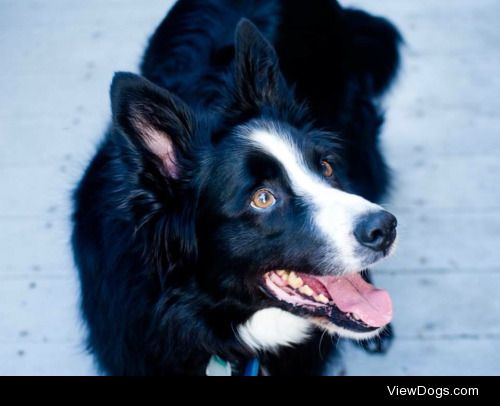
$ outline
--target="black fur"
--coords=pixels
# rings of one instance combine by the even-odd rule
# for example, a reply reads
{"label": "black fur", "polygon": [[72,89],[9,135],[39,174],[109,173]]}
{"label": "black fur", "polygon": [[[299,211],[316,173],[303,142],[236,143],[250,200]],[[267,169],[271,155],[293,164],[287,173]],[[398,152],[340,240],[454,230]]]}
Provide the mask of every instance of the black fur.
{"label": "black fur", "polygon": [[378,138],[383,120],[383,112],[379,104],[380,98],[391,85],[399,66],[399,46],[402,40],[396,28],[384,18],[372,16],[360,10],[344,9],[334,0],[317,0],[306,5],[299,1],[269,0],[265,1],[205,0],[180,0],[173,8],[153,35],[142,62],[141,73],[151,81],[176,93],[191,104],[211,105],[220,98],[221,86],[227,65],[234,57],[233,31],[242,16],[251,19],[277,50],[281,71],[290,85],[294,86],[299,100],[306,101],[317,126],[340,135],[343,141],[343,156],[352,191],[372,201],[380,201],[388,191],[390,184],[388,169],[378,147]]}
{"label": "black fur", "polygon": [[[142,72],[152,83],[130,74],[117,74],[111,89],[113,122],[75,193],[73,250],[81,281],[83,316],[89,329],[88,346],[103,373],[118,375],[204,374],[209,357],[215,353],[233,362],[237,371],[253,353],[237,339],[232,328],[248,319],[252,313],[269,304],[257,289],[256,279],[263,271],[261,263],[270,267],[292,261],[295,266],[314,267],[307,256],[321,245],[309,236],[296,235],[297,246],[270,237],[302,230],[300,205],[283,211],[289,231],[279,222],[262,222],[241,210],[242,190],[250,191],[258,178],[282,179],[279,170],[251,151],[232,133],[239,125],[263,120],[278,122],[290,129],[307,155],[313,157],[325,151],[335,151],[340,185],[369,199],[379,200],[387,190],[389,176],[377,144],[382,117],[377,101],[390,84],[397,70],[399,35],[389,22],[358,11],[343,9],[331,0],[298,7],[297,2],[269,1],[181,0],[176,4],[151,39],[142,64]],[[319,330],[308,342],[276,353],[260,353],[263,364],[271,374],[320,374],[324,361],[333,344],[329,337],[321,340]],[[149,134],[159,134],[174,148],[174,170],[154,152]],[[234,31],[242,16],[251,19],[275,47],[277,55],[264,39],[253,34],[251,25],[240,25],[235,52]],[[262,173],[263,166],[273,173]],[[235,182],[234,173],[242,175]]]}

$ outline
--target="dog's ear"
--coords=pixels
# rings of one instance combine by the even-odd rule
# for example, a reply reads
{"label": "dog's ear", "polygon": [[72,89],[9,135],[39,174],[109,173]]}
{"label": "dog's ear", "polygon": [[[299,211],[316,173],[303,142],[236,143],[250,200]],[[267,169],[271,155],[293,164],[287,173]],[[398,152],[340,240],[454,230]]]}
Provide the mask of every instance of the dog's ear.
{"label": "dog's ear", "polygon": [[195,124],[194,116],[189,107],[176,96],[135,74],[119,72],[115,74],[111,87],[111,102],[114,126],[134,145],[141,149],[158,162],[162,171],[166,176],[174,179],[179,177],[179,160],[188,154],[190,144],[192,140]]}
{"label": "dog's ear", "polygon": [[237,98],[239,103],[244,103],[243,108],[246,103],[259,105],[265,103],[274,103],[279,102],[281,94],[287,88],[279,67],[277,55],[273,47],[261,33],[253,23],[246,19],[242,19],[237,25],[235,37],[235,54],[234,71],[235,89]]}

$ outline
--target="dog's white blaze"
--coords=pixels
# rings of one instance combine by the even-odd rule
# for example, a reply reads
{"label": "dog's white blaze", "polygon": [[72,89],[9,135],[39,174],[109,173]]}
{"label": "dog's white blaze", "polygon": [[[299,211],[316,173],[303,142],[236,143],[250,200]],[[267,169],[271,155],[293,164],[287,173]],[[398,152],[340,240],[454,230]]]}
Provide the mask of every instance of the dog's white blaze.
{"label": "dog's white blaze", "polygon": [[305,163],[302,155],[293,142],[286,134],[278,129],[253,129],[249,135],[252,142],[257,145],[280,162],[285,169],[295,193],[308,199],[314,207],[314,221],[316,225],[328,239],[333,249],[337,253],[336,258],[342,260],[345,272],[359,271],[362,266],[361,260],[355,255],[355,248],[359,245],[353,234],[355,221],[358,216],[369,212],[381,210],[381,207],[368,201],[362,197],[333,188],[318,174],[311,171]]}
{"label": "dog's white blaze", "polygon": [[309,335],[312,325],[312,323],[306,319],[285,311],[278,308],[268,308],[256,312],[248,321],[237,328],[238,335],[243,342],[255,351],[264,350],[276,350],[279,346],[296,344],[305,340]]}

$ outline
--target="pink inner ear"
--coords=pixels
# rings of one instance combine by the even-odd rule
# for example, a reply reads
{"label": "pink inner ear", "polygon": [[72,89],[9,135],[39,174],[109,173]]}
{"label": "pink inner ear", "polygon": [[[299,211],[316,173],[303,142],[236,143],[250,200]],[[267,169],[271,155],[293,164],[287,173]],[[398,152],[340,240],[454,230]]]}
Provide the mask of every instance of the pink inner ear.
{"label": "pink inner ear", "polygon": [[164,166],[167,176],[177,179],[178,177],[178,170],[174,147],[171,138],[165,133],[144,122],[143,120],[135,118],[134,121],[134,126],[136,127],[136,131],[140,134],[149,150],[158,157],[160,158]]}
{"label": "pink inner ear", "polygon": [[176,161],[175,152],[174,148],[170,139],[167,135],[157,131],[153,130],[155,134],[151,134],[146,137],[145,138],[146,143],[151,152],[158,156],[162,161],[164,165],[164,168],[167,173],[167,175],[175,179],[179,178],[178,177],[178,170]]}

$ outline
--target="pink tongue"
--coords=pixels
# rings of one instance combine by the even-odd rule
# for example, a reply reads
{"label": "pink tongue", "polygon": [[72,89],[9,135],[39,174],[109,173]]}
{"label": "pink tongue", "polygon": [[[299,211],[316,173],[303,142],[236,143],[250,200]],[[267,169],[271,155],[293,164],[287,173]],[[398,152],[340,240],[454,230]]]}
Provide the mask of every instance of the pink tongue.
{"label": "pink tongue", "polygon": [[373,327],[381,327],[389,323],[392,318],[392,304],[391,299],[387,291],[376,288],[362,279],[359,272],[340,277],[321,277],[317,278],[324,284],[328,291],[331,298],[338,308],[345,313],[351,313],[355,315],[367,324]]}

